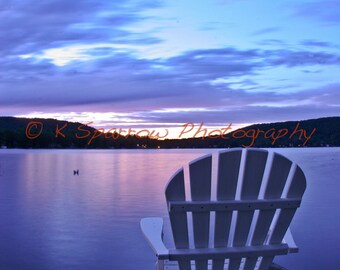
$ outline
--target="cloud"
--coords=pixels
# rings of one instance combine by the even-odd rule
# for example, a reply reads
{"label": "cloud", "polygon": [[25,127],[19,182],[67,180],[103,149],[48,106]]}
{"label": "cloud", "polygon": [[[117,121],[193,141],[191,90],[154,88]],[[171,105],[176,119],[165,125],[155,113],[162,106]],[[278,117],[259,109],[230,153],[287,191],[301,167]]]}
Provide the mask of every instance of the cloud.
{"label": "cloud", "polygon": [[276,39],[266,39],[262,40],[256,43],[259,45],[264,46],[269,46],[271,47],[275,46],[282,47],[287,47],[287,43],[282,40]]}
{"label": "cloud", "polygon": [[281,30],[281,27],[266,27],[268,28],[264,28],[259,30],[252,33],[253,36],[257,36],[262,35],[269,34],[277,32]]}
{"label": "cloud", "polygon": [[338,0],[316,0],[300,3],[294,3],[293,7],[295,16],[309,18],[328,26],[337,25],[340,21],[339,11],[340,1]]}
{"label": "cloud", "polygon": [[328,53],[318,52],[279,50],[238,50],[233,48],[198,50],[186,52],[178,56],[165,59],[137,59],[129,53],[118,53],[107,48],[95,52],[104,56],[87,61],[76,61],[66,66],[57,67],[47,61],[35,61],[31,59],[4,58],[0,60],[2,79],[0,84],[2,95],[0,103],[3,107],[20,104],[22,106],[51,108],[72,106],[87,107],[86,111],[96,110],[100,107],[120,111],[138,110],[180,107],[210,107],[226,105],[231,106],[245,106],[265,100],[272,102],[284,103],[285,99],[279,94],[283,86],[272,85],[270,90],[260,89],[255,80],[248,77],[255,76],[261,71],[282,66],[286,66],[290,68],[317,65],[336,65],[340,63],[339,56]]}
{"label": "cloud", "polygon": [[[236,108],[222,110],[198,112],[193,112],[185,114],[181,113],[165,114],[157,114],[159,121],[178,123],[189,123],[187,122],[199,123],[203,122],[206,125],[216,125],[220,126],[229,124],[230,123],[244,124],[253,123],[261,123],[277,121],[303,120],[338,115],[339,108],[327,106],[323,107],[320,107],[312,105],[306,105],[302,106],[289,106],[281,108],[269,106],[247,106],[234,109]],[[144,121],[156,120],[153,118],[148,118],[144,116]]]}
{"label": "cloud", "polygon": [[[152,37],[146,37],[145,35],[134,33],[123,28],[146,19],[146,16],[141,15],[141,11],[159,6],[160,1],[138,1],[124,0],[120,1],[88,0],[79,1],[55,0],[48,0],[39,2],[31,0],[24,1],[14,0],[6,6],[2,6],[0,20],[0,36],[5,37],[2,41],[0,54],[5,55],[13,55],[33,53],[42,50],[76,43],[80,44],[95,43],[113,41],[119,43],[125,42],[130,43],[143,43],[143,41],[150,42]],[[154,37],[151,42],[159,42]]]}
{"label": "cloud", "polygon": [[[330,85],[315,89],[308,90],[298,93],[276,94],[278,93],[263,93],[253,94],[245,92],[235,94],[230,96],[228,106],[217,106],[209,108],[205,108],[205,110],[187,110],[186,113],[179,111],[149,112],[151,111],[140,113],[139,118],[146,122],[155,120],[170,123],[202,122],[212,125],[222,125],[230,123],[256,123],[277,121],[300,120],[339,115],[340,107],[340,84],[335,85]],[[278,106],[280,100],[284,105]]]}
{"label": "cloud", "polygon": [[328,42],[313,40],[305,40],[301,42],[301,45],[309,47],[309,46],[312,47],[319,47],[326,48],[333,47],[333,45]]}
{"label": "cloud", "polygon": [[340,56],[336,54],[328,53],[324,52],[302,51],[280,50],[275,50],[273,51],[266,51],[265,53],[268,57],[268,61],[272,66],[284,65],[290,67],[298,66],[313,65],[340,65]]}

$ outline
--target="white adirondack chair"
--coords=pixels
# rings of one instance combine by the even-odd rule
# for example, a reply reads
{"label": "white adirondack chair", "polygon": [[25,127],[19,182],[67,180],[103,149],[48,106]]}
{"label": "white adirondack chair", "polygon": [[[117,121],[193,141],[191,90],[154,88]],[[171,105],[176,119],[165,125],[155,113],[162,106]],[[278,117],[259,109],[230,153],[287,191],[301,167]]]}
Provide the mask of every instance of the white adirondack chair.
{"label": "white adirondack chair", "polygon": [[[300,167],[281,155],[276,153],[268,154],[267,150],[251,149],[234,149],[225,151],[219,153],[217,166],[212,167],[212,156],[208,155],[193,161],[189,165],[191,199],[186,196],[183,167],[173,175],[168,184],[165,192],[175,248],[170,249],[166,248],[163,242],[163,218],[145,218],[141,220],[141,228],[157,257],[156,270],[173,269],[188,270],[192,269],[201,270],[211,269],[215,270],[258,269],[262,270],[269,269],[275,256],[299,251],[288,228],[299,205],[306,187],[305,177]],[[212,168],[217,170],[217,184],[212,185]]]}

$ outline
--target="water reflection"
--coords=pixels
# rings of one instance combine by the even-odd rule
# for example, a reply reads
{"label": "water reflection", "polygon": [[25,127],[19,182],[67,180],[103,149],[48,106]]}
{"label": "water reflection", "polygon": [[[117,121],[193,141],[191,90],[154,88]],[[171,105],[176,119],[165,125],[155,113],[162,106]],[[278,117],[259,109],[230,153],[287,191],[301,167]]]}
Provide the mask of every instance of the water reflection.
{"label": "water reflection", "polygon": [[[1,217],[0,232],[3,240],[0,245],[0,265],[9,269],[134,269],[137,262],[145,262],[145,269],[154,265],[153,257],[149,250],[141,251],[146,247],[139,230],[139,219],[146,215],[164,215],[165,209],[163,189],[168,177],[177,167],[201,153],[188,153],[177,154],[179,152],[141,151],[18,151],[12,152],[8,150],[1,153],[0,158],[1,169],[0,194],[1,201],[0,212]],[[79,170],[79,175],[73,175],[73,170]],[[134,259],[130,260],[133,253]]]}

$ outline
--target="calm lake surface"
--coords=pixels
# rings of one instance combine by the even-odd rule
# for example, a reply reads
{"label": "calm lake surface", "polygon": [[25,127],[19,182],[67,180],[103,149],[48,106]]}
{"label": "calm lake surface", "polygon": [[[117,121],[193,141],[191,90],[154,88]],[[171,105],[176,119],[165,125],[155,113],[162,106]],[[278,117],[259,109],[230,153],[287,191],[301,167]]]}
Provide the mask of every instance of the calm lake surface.
{"label": "calm lake surface", "polygon": [[[164,195],[164,188],[171,174],[192,159],[208,153],[215,153],[219,150],[203,149],[195,150],[0,150],[0,269],[9,270],[106,270],[110,269],[129,270],[140,269],[144,270],[154,269],[155,257],[143,237],[139,225],[140,218],[151,216],[167,217]],[[297,212],[291,227],[296,242],[300,248],[299,253],[281,257],[276,257],[275,261],[291,270],[311,270],[315,269],[338,270],[340,265],[340,148],[296,148],[292,149],[271,149],[283,154],[299,164],[305,172],[307,179],[307,188],[301,208]],[[72,173],[79,168],[79,176]],[[165,234],[170,229],[166,225]]]}

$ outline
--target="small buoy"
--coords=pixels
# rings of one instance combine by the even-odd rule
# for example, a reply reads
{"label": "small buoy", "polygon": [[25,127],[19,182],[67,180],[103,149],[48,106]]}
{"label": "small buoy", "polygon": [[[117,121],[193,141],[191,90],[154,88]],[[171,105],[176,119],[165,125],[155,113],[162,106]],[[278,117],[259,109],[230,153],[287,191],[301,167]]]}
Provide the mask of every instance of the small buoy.
{"label": "small buoy", "polygon": [[79,175],[79,168],[78,170],[74,170],[74,175]]}

